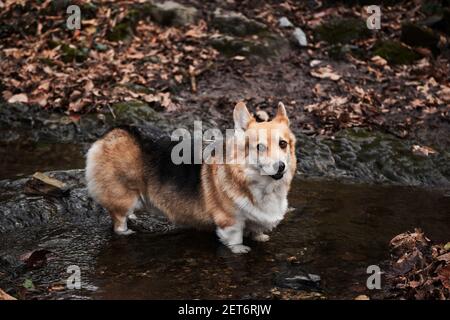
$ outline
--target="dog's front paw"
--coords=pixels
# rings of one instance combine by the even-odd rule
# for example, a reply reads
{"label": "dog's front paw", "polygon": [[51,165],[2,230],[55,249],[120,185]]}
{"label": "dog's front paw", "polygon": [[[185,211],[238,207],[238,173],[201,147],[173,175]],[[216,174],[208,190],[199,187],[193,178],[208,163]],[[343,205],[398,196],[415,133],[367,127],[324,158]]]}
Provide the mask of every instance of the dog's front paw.
{"label": "dog's front paw", "polygon": [[266,242],[270,240],[270,236],[266,235],[267,234],[259,233],[261,234],[257,234],[253,235],[252,239],[255,241],[260,242]]}
{"label": "dog's front paw", "polygon": [[240,244],[236,245],[230,245],[229,247],[232,252],[236,254],[248,253],[251,249],[250,247]]}
{"label": "dog's front paw", "polygon": [[135,233],[136,232],[130,229],[128,229],[124,231],[120,230],[115,230],[115,233],[118,235],[123,236],[127,236]]}

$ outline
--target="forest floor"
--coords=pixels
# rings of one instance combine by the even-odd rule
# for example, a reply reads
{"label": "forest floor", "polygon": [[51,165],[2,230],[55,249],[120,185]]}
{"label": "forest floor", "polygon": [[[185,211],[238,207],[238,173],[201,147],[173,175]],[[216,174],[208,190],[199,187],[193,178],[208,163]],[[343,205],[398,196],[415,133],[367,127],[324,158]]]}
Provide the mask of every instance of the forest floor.
{"label": "forest floor", "polygon": [[[403,138],[413,137],[430,145],[418,148],[418,152],[427,153],[450,146],[450,119],[449,115],[450,89],[449,79],[448,20],[441,2],[401,2],[394,6],[381,6],[381,30],[369,30],[366,25],[368,14],[365,7],[324,2],[266,1],[180,1],[181,10],[155,6],[146,1],[71,1],[81,6],[81,30],[67,30],[66,1],[3,1],[0,13],[3,24],[0,28],[0,98],[11,103],[23,103],[69,114],[75,123],[80,115],[91,112],[110,113],[115,103],[131,101],[146,104],[170,118],[182,113],[192,113],[215,119],[218,124],[226,122],[235,103],[243,99],[253,111],[263,110],[271,114],[278,101],[285,102],[296,129],[307,134],[331,136],[343,128],[354,127],[377,128]],[[305,33],[307,44],[301,47],[293,35],[296,26]],[[287,18],[290,27],[281,27],[280,18]],[[236,17],[235,11],[246,15]]]}

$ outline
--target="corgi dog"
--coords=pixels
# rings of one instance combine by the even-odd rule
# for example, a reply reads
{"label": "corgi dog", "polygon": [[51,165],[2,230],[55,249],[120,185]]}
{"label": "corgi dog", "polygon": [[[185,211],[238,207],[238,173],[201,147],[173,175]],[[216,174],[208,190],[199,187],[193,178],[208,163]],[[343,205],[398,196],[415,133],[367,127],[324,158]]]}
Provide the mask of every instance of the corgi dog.
{"label": "corgi dog", "polygon": [[[133,211],[149,202],[164,213],[171,222],[197,227],[213,226],[221,242],[235,253],[247,253],[251,249],[243,244],[244,235],[251,236],[253,240],[264,242],[269,240],[268,232],[278,225],[283,218],[288,208],[287,197],[296,168],[295,137],[289,127],[289,120],[284,106],[280,101],[276,115],[271,121],[257,122],[242,101],[235,105],[233,114],[235,135],[225,141],[238,146],[231,148],[230,159],[237,160],[238,149],[242,151],[239,161],[219,161],[217,154],[211,154],[207,161],[199,163],[187,163],[175,164],[171,157],[175,142],[145,138],[132,128],[114,128],[93,144],[87,153],[86,174],[87,187],[90,196],[105,208],[111,216],[116,234],[127,235],[134,232],[127,227],[127,219],[136,218]],[[241,144],[236,143],[239,136],[243,137]]]}

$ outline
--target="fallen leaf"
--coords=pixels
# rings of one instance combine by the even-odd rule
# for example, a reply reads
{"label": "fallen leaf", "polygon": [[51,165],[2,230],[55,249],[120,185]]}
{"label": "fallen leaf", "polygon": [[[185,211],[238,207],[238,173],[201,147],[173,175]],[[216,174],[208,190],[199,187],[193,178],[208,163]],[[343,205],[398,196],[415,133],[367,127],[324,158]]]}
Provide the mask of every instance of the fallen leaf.
{"label": "fallen leaf", "polygon": [[377,55],[377,56],[372,57],[371,60],[371,61],[375,63],[374,64],[379,66],[383,66],[387,65],[387,60]]}
{"label": "fallen leaf", "polygon": [[450,289],[450,264],[448,264],[448,265],[442,268],[438,271],[438,277],[441,281],[444,287],[448,289]]}
{"label": "fallen leaf", "polygon": [[17,94],[12,96],[12,97],[8,99],[8,103],[28,103],[28,98],[26,94],[22,93],[21,94]]}
{"label": "fallen leaf", "polygon": [[443,87],[438,93],[439,98],[440,98],[445,102],[450,102],[450,87]]}
{"label": "fallen leaf", "polygon": [[0,290],[0,300],[17,300],[17,299],[8,294],[1,289]]}
{"label": "fallen leaf", "polygon": [[324,79],[329,79],[334,81],[338,81],[341,77],[339,74],[335,73],[331,67],[329,66],[323,66],[325,67],[321,67],[315,70],[311,70],[310,74],[315,77],[317,78]]}
{"label": "fallen leaf", "polygon": [[448,253],[446,253],[437,257],[437,258],[439,261],[443,261],[447,263],[450,263],[450,252]]}
{"label": "fallen leaf", "polygon": [[417,155],[429,156],[431,154],[435,154],[438,152],[430,147],[417,145],[413,145],[412,148],[412,152]]}
{"label": "fallen leaf", "polygon": [[31,279],[25,279],[24,284],[23,282],[23,287],[28,290],[34,290],[35,288],[35,287]]}
{"label": "fallen leaf", "polygon": [[450,242],[447,242],[444,246],[444,250],[449,251],[450,249]]}

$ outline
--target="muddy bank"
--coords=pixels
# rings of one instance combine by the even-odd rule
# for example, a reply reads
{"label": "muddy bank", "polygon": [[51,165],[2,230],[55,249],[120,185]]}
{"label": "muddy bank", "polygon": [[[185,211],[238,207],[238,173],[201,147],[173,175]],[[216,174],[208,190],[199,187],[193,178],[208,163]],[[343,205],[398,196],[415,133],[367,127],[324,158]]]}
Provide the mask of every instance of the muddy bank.
{"label": "muddy bank", "polygon": [[[175,113],[169,115],[155,111],[148,105],[125,103],[115,107],[115,112],[107,114],[94,114],[73,118],[63,114],[53,113],[21,105],[1,105],[0,110],[0,124],[2,125],[0,142],[5,163],[0,178],[10,178],[21,174],[25,175],[48,169],[63,169],[84,168],[84,154],[90,143],[114,125],[125,124],[138,126],[145,135],[157,136],[170,134],[174,129],[181,127],[193,130],[193,121],[202,120],[203,129],[215,127],[231,128],[231,121],[217,116],[212,109],[202,114],[188,113]],[[415,152],[413,147],[419,143],[413,139],[403,139],[388,133],[366,128],[350,128],[339,131],[332,137],[307,135],[294,125],[293,129],[297,138],[298,172],[303,177],[320,177],[328,179],[343,179],[362,182],[446,187],[450,186],[450,154],[448,149],[436,149],[436,153],[426,155]],[[55,159],[46,164],[38,159]],[[232,104],[229,108],[229,118],[231,118]],[[51,167],[52,163],[61,167]],[[26,158],[28,152],[30,159]]]}
{"label": "muddy bank", "polygon": [[[56,197],[28,196],[24,193],[26,179],[1,182],[0,217],[0,288],[15,297],[27,299],[40,298],[58,299],[125,298],[129,299],[166,298],[233,298],[292,299],[353,298],[363,294],[373,298],[387,297],[384,285],[381,291],[368,290],[365,285],[367,277],[366,270],[369,265],[379,264],[389,258],[389,241],[395,235],[418,226],[437,242],[446,242],[448,238],[450,196],[445,191],[393,186],[376,186],[315,181],[294,180],[289,204],[294,208],[280,226],[271,234],[272,240],[264,244],[250,243],[252,250],[248,255],[236,256],[220,245],[213,233],[195,231],[173,226],[155,212],[138,213],[139,220],[131,226],[137,233],[129,237],[118,237],[113,234],[110,220],[105,211],[87,198],[81,170],[48,173],[67,184],[67,193]],[[80,266],[82,285],[80,291],[66,288],[67,268],[72,265]]]}

